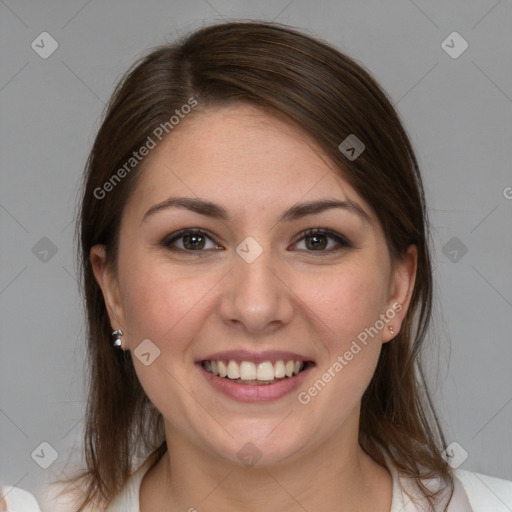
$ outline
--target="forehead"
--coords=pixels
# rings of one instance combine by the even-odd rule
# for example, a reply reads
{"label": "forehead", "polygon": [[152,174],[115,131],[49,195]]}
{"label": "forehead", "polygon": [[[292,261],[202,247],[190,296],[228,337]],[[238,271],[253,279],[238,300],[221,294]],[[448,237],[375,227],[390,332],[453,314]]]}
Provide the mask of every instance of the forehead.
{"label": "forehead", "polygon": [[[311,200],[326,196],[357,201],[364,207],[364,202],[352,188],[306,132],[294,125],[250,105],[239,104],[228,106],[211,108],[188,117],[154,148],[145,162],[141,177],[133,194],[141,208],[175,195],[206,197],[231,209],[253,207],[267,209],[273,205],[285,207],[302,200]],[[367,204],[366,210],[371,213]]]}

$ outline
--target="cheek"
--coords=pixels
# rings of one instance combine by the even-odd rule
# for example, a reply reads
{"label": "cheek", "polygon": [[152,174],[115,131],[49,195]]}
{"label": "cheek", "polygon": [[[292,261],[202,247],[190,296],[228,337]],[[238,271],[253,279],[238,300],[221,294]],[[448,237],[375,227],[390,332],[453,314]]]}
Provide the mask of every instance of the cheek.
{"label": "cheek", "polygon": [[366,265],[361,267],[354,265],[325,275],[307,276],[296,280],[294,291],[304,305],[305,309],[311,311],[309,315],[318,326],[318,331],[324,334],[330,348],[343,348],[348,340],[354,338],[366,329],[374,325],[384,311],[387,300],[387,281],[385,272],[376,266],[373,270]]}
{"label": "cheek", "polygon": [[216,280],[212,276],[202,275],[201,280],[193,277],[185,278],[177,272],[170,272],[164,268],[148,265],[140,267],[140,272],[132,272],[132,276],[127,276],[124,294],[125,299],[124,303],[127,327],[137,337],[150,337],[156,345],[166,345],[166,349],[172,350],[179,344],[178,340],[182,337],[180,333],[187,332],[189,337],[201,328],[200,322],[196,321],[198,316],[204,315],[209,306],[208,293],[215,285]]}
{"label": "cheek", "polygon": [[299,402],[323,415],[327,409],[331,418],[329,424],[332,428],[344,420],[347,413],[356,407],[371,379],[378,361],[382,345],[381,340],[383,328],[380,315],[385,312],[387,283],[386,274],[376,266],[373,272],[369,272],[367,267],[352,266],[345,271],[340,271],[329,276],[312,280],[304,279],[296,289],[296,293],[303,300],[306,311],[310,311],[308,316],[315,325],[314,330],[322,345],[320,352],[324,354],[316,369],[316,379],[300,391]]}
{"label": "cheek", "polygon": [[[139,270],[135,271],[135,264],[125,277],[124,302],[128,335],[127,339],[137,376],[148,397],[158,410],[174,425],[185,431],[194,421],[194,417],[202,419],[205,413],[200,407],[201,403],[193,397],[193,392],[184,392],[184,389],[190,389],[189,375],[192,356],[193,341],[204,327],[204,321],[212,311],[208,293],[218,280],[204,275],[200,278],[185,278],[183,273],[170,272],[168,268],[146,265],[136,265]],[[147,366],[138,359],[137,348],[142,340],[150,339],[156,347],[158,356]]]}

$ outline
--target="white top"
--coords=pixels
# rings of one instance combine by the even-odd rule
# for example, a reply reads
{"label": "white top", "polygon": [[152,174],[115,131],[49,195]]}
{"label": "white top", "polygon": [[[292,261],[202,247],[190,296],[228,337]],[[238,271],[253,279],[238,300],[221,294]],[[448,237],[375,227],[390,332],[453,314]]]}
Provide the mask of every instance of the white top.
{"label": "white top", "polygon": [[0,492],[4,499],[7,509],[6,507],[7,512],[40,512],[40,509],[34,496],[29,492],[20,488],[7,485],[3,485],[0,489]]}
{"label": "white top", "polygon": [[[509,481],[464,470],[457,469],[453,471],[455,489],[447,512],[512,512],[512,481]],[[391,512],[424,512],[428,509],[417,488],[411,486],[410,480],[399,475],[396,469],[386,457],[386,464],[391,474],[393,483]],[[139,491],[141,482],[144,475],[149,468],[149,460],[146,460],[128,480],[122,490],[110,504],[104,512],[140,512],[139,503]],[[41,512],[73,512],[69,502],[61,503],[48,500],[43,503]],[[408,489],[412,496],[420,496],[420,498],[411,500],[403,490]],[[424,480],[425,485],[431,487],[435,484],[433,480]],[[16,512],[25,512],[23,508]]]}

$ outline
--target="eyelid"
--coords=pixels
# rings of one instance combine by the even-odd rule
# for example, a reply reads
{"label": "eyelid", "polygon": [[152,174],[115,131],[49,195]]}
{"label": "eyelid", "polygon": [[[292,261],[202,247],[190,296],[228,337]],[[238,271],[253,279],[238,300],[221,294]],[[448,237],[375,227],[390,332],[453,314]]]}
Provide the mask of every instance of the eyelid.
{"label": "eyelid", "polygon": [[[214,236],[207,231],[201,228],[185,228],[167,236],[162,240],[161,245],[170,250],[187,253],[206,253],[212,250],[217,250],[220,245],[216,240]],[[304,230],[296,235],[295,240],[291,247],[295,246],[305,238],[317,235],[326,236],[336,242],[338,245],[329,249],[315,251],[313,250],[306,250],[305,252],[321,255],[322,253],[327,254],[338,251],[344,248],[349,248],[354,247],[347,237],[335,231],[325,228],[321,228],[317,227]],[[173,246],[172,244],[188,234],[198,234],[204,236],[214,243],[217,247],[216,249],[189,250]]]}
{"label": "eyelid", "polygon": [[[220,245],[211,234],[207,231],[201,228],[184,228],[184,229],[174,232],[164,238],[161,243],[164,247],[171,248],[173,243],[180,239],[184,236],[188,234],[199,234],[204,236],[209,239],[213,242],[218,246]],[[206,252],[204,251],[196,251],[186,250],[176,247],[175,248],[176,250],[190,253],[195,252]]]}
{"label": "eyelid", "polygon": [[[349,248],[353,247],[353,246],[349,239],[345,236],[335,231],[325,228],[310,228],[301,232],[297,235],[296,240],[292,245],[294,246],[305,238],[317,235],[321,235],[329,237],[337,242],[338,246]],[[319,251],[306,251],[312,253],[328,253],[333,252],[340,249],[340,247],[335,247],[330,249]]]}

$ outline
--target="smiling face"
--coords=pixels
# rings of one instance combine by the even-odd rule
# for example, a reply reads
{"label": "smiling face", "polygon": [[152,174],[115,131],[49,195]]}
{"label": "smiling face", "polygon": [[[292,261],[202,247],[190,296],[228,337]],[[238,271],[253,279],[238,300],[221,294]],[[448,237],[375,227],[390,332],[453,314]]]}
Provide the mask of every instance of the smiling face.
{"label": "smiling face", "polygon": [[[90,253],[96,277],[103,291],[113,329],[123,329],[123,346],[131,351],[136,372],[147,395],[165,419],[166,435],[181,437],[205,453],[239,463],[244,451],[258,451],[259,464],[272,464],[313,453],[317,447],[331,440],[357,442],[360,400],[375,370],[382,344],[398,333],[413,287],[416,257],[413,247],[402,261],[392,265],[384,235],[373,210],[321,156],[321,152],[301,130],[245,104],[206,110],[187,119],[150,153],[140,180],[123,212],[116,271],[105,266],[103,247],[95,246]],[[136,349],[144,340],[151,353],[160,353],[148,366],[138,359]]]}

